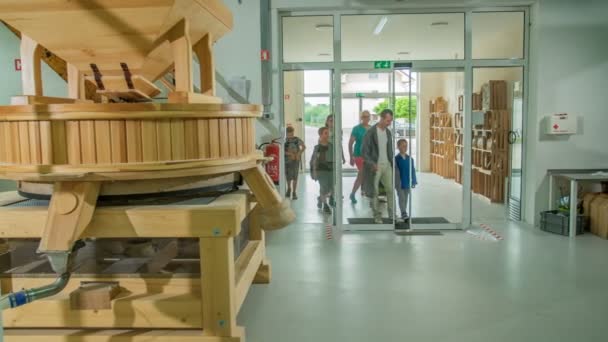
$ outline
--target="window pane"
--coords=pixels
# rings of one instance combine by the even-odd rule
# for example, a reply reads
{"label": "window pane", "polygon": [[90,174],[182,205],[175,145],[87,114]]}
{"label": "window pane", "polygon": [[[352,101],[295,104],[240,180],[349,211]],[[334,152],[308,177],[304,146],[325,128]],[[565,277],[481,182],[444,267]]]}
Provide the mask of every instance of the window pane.
{"label": "window pane", "polygon": [[329,70],[305,70],[304,73],[304,90],[305,94],[329,94],[331,85],[330,79],[330,75],[331,75]]}
{"label": "window pane", "polygon": [[464,13],[440,13],[438,14],[410,14],[388,15],[354,15],[342,16],[342,60],[347,61],[403,60],[437,60],[464,59]]}
{"label": "window pane", "polygon": [[472,18],[473,38],[472,42],[473,54],[473,59],[494,59],[523,58],[524,44],[524,12],[490,12],[488,13],[474,13]]}
{"label": "window pane", "polygon": [[333,16],[307,16],[303,17],[283,17],[283,59],[285,63],[308,62],[326,62],[333,61]]}

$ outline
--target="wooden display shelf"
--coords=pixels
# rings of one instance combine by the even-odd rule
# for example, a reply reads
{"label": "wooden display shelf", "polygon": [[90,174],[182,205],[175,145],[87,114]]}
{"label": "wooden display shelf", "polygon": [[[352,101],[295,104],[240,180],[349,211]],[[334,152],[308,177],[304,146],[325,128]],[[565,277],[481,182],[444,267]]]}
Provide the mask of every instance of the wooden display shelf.
{"label": "wooden display shelf", "polygon": [[[146,275],[116,273],[112,274],[75,275],[59,294],[15,309],[3,311],[6,342],[24,341],[33,336],[49,341],[105,341],[123,338],[127,341],[173,341],[182,334],[190,336],[186,340],[195,342],[244,341],[243,329],[236,325],[236,316],[242,305],[252,283],[268,283],[270,279],[270,265],[265,256],[265,241],[257,204],[249,201],[251,194],[244,192],[222,195],[207,205],[128,206],[104,207],[96,210],[83,236],[133,238],[198,238],[200,261],[200,272],[196,274],[177,274],[157,273]],[[7,238],[41,238],[48,207],[0,207],[0,234]],[[119,291],[110,301],[111,310],[90,310],[74,307],[70,294],[78,290],[80,285],[88,282],[117,284]],[[24,265],[13,269],[12,273],[2,273],[0,277],[2,291],[7,292],[44,285],[52,281],[52,274],[44,277],[34,273],[14,274],[17,270],[36,269],[28,265],[27,257]],[[107,269],[125,270],[136,265],[136,269],[150,269],[151,262],[158,271],[169,265],[173,257],[163,249],[156,255],[142,261],[112,265]],[[236,258],[234,249],[234,240],[245,226],[249,228],[247,244]],[[68,336],[49,329],[69,329],[78,329],[79,334]],[[125,335],[115,335],[107,329],[129,329],[130,333]]]}

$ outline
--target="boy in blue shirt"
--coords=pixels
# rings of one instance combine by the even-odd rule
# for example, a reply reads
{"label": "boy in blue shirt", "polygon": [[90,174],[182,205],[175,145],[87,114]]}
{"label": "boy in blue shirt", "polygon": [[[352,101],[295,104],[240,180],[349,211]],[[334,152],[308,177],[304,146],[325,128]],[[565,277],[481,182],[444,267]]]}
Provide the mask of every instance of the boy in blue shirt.
{"label": "boy in blue shirt", "polygon": [[404,139],[400,139],[397,144],[399,152],[395,157],[395,184],[398,196],[401,213],[401,219],[404,220],[408,219],[407,207],[410,190],[416,186],[417,184],[414,161],[407,153],[408,147],[408,142]]}

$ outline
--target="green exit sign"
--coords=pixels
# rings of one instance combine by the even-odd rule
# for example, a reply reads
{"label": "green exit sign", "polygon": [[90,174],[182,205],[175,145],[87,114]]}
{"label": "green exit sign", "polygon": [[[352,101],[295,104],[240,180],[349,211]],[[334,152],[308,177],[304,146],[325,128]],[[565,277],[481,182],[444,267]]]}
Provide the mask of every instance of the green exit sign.
{"label": "green exit sign", "polygon": [[374,69],[390,69],[391,67],[391,62],[389,61],[375,61],[374,64]]}
{"label": "green exit sign", "polygon": [[362,98],[365,97],[363,93],[356,93],[356,97],[358,98]]}

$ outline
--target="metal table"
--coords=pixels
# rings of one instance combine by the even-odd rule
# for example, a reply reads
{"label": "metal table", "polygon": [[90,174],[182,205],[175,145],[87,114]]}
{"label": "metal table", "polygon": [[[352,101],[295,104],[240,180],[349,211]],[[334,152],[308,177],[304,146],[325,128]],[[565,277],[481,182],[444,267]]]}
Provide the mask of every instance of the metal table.
{"label": "metal table", "polygon": [[578,183],[582,181],[590,181],[597,182],[608,181],[608,171],[600,171],[605,173],[597,176],[598,169],[590,172],[584,172],[587,170],[578,170],[580,171],[569,173],[549,173],[549,210],[552,210],[554,202],[554,196],[553,192],[554,182],[554,177],[562,177],[570,181],[570,197],[569,236],[572,238],[576,237],[577,208],[578,198]]}

